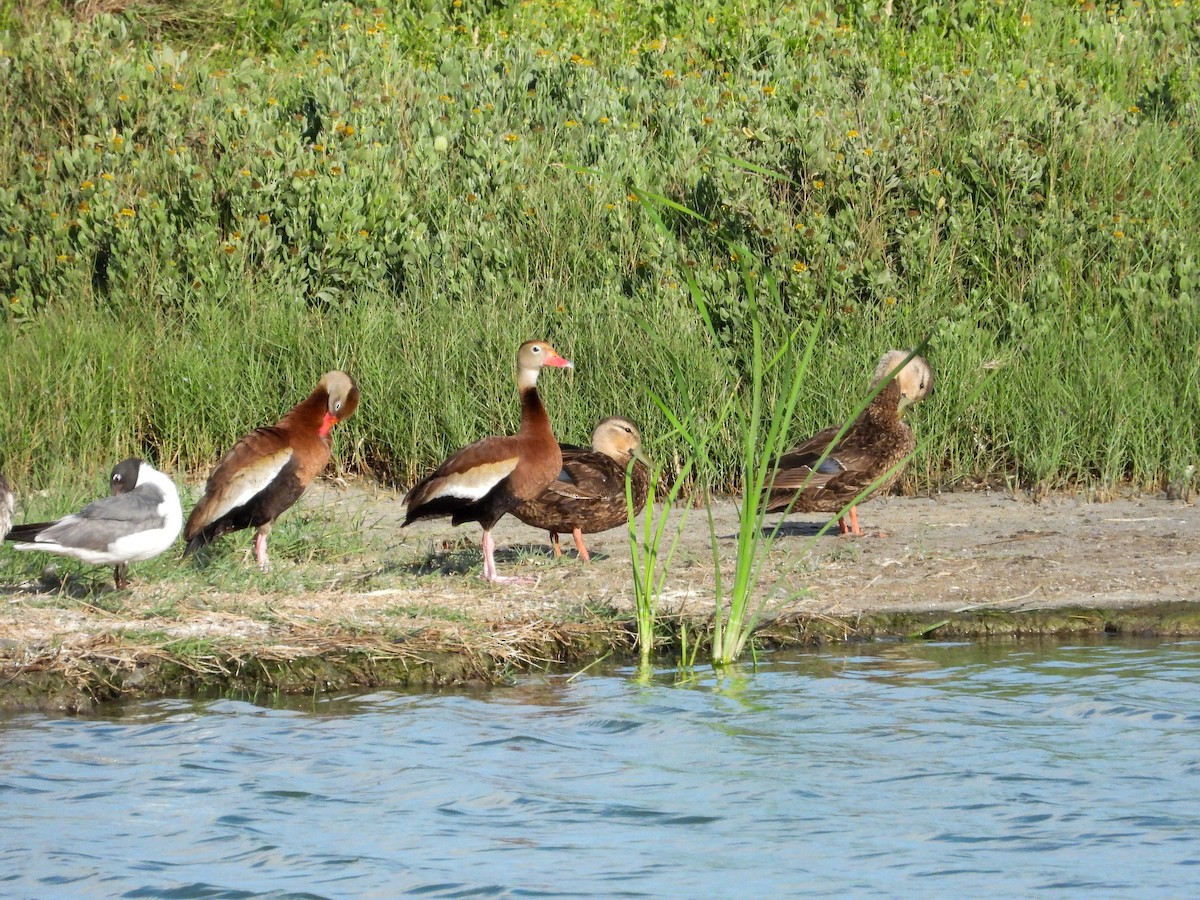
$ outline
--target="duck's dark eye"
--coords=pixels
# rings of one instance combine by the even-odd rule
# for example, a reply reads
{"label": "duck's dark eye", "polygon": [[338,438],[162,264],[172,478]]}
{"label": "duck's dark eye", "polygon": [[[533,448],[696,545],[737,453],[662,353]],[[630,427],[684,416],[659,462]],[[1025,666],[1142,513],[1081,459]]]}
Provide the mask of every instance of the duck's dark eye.
{"label": "duck's dark eye", "polygon": [[534,345],[531,349],[533,353],[540,353],[542,348],[538,345]]}
{"label": "duck's dark eye", "polygon": [[334,404],[334,410],[335,412],[340,411],[343,402],[339,401]]}
{"label": "duck's dark eye", "polygon": [[113,481],[118,482],[122,481],[121,480],[121,475],[119,474],[114,474],[112,477]]}

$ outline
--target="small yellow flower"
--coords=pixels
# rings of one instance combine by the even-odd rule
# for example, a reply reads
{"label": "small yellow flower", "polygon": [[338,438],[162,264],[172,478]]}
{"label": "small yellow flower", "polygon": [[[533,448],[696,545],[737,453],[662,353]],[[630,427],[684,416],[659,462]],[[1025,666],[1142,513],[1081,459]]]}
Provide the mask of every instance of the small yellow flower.
{"label": "small yellow flower", "polygon": [[135,217],[135,211],[131,208],[126,207],[120,210],[119,215],[123,217]]}
{"label": "small yellow flower", "polygon": [[240,175],[244,177],[248,177],[251,175],[251,171],[247,168],[240,169]]}
{"label": "small yellow flower", "polygon": [[638,196],[634,193],[627,194],[625,199],[630,203],[634,203],[635,204],[640,202]]}
{"label": "small yellow flower", "polygon": [[868,147],[862,149],[863,154],[869,157],[873,155],[874,152],[872,148]]}
{"label": "small yellow flower", "polygon": [[1128,113],[1135,114],[1140,113],[1140,108],[1136,105],[1132,105],[1128,107]]}
{"label": "small yellow flower", "polygon": [[273,106],[277,105],[277,99],[274,97],[267,97],[267,103],[269,106]]}
{"label": "small yellow flower", "polygon": [[59,254],[56,258],[58,262],[66,262],[69,258],[69,254]]}
{"label": "small yellow flower", "polygon": [[129,100],[128,94],[122,93],[117,96],[118,102],[125,102]]}
{"label": "small yellow flower", "polygon": [[364,238],[369,237],[369,231],[365,229],[361,229],[357,232],[359,236]]}
{"label": "small yellow flower", "polygon": [[607,124],[610,122],[610,118],[606,116],[603,116],[598,119],[598,124]]}
{"label": "small yellow flower", "polygon": [[616,209],[615,204],[611,203],[606,203],[605,206],[606,210],[610,211]]}
{"label": "small yellow flower", "polygon": [[765,96],[770,97],[775,96],[776,92],[776,88],[771,85],[764,85],[762,88],[762,92]]}
{"label": "small yellow flower", "polygon": [[847,139],[856,139],[859,135],[859,131],[852,129],[847,132]]}
{"label": "small yellow flower", "polygon": [[818,190],[823,189],[826,183],[821,179],[815,179],[813,182],[813,187]]}
{"label": "small yellow flower", "polygon": [[454,102],[454,99],[450,96],[446,94],[441,94],[438,99],[442,102],[449,104]]}
{"label": "small yellow flower", "polygon": [[342,167],[336,165],[330,166],[330,173],[334,175],[340,175],[342,172]]}
{"label": "small yellow flower", "polygon": [[571,128],[576,127],[580,124],[577,120],[569,119],[564,122],[564,127]]}
{"label": "small yellow flower", "polygon": [[112,181],[115,177],[110,173],[101,173],[101,179],[108,181]]}
{"label": "small yellow flower", "polygon": [[1024,13],[1021,17],[1021,24],[1026,27],[1033,25],[1033,20],[1032,16],[1028,13]]}
{"label": "small yellow flower", "polygon": [[258,221],[262,224],[269,224],[271,220],[268,214],[263,213],[258,215]]}
{"label": "small yellow flower", "polygon": [[667,69],[662,72],[663,76],[667,78],[673,78],[676,74],[675,70],[671,69]]}
{"label": "small yellow flower", "polygon": [[178,92],[184,90],[184,85],[177,81],[173,81],[171,85],[172,89]]}
{"label": "small yellow flower", "polygon": [[514,143],[519,140],[519,136],[517,134],[509,132],[504,136],[504,140],[509,143]]}
{"label": "small yellow flower", "polygon": [[805,262],[801,261],[796,261],[792,267],[794,272],[798,273],[802,273],[808,270],[808,266]]}
{"label": "small yellow flower", "polygon": [[963,76],[970,76],[972,73],[972,69],[968,68],[962,68],[960,71]]}
{"label": "small yellow flower", "polygon": [[86,190],[94,188],[94,184],[91,180],[86,180],[81,183],[80,187],[82,190]]}
{"label": "small yellow flower", "polygon": [[232,254],[236,252],[236,247],[228,243],[224,245],[223,249],[226,254]]}
{"label": "small yellow flower", "polygon": [[1125,232],[1121,230],[1114,230],[1113,234],[1115,238],[1120,239],[1125,237]]}
{"label": "small yellow flower", "polygon": [[934,177],[940,177],[942,173],[940,169],[936,168],[931,168],[928,172],[929,176]]}
{"label": "small yellow flower", "polygon": [[887,296],[884,301],[887,306],[894,306],[896,303],[896,298],[892,296]]}

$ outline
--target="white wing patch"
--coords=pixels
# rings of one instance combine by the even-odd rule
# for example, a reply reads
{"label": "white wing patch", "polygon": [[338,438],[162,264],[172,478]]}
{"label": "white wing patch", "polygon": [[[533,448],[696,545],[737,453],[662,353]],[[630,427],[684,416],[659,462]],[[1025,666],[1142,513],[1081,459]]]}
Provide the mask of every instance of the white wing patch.
{"label": "white wing patch", "polygon": [[293,450],[289,447],[285,447],[273,454],[256,461],[254,465],[242,468],[233,473],[222,490],[219,501],[210,511],[207,517],[207,522],[214,522],[225,516],[228,512],[249,502],[273,481],[292,458]]}
{"label": "white wing patch", "polygon": [[471,501],[482,499],[517,467],[520,457],[514,456],[510,458],[476,466],[464,472],[444,476],[437,488],[427,499],[450,496]]}

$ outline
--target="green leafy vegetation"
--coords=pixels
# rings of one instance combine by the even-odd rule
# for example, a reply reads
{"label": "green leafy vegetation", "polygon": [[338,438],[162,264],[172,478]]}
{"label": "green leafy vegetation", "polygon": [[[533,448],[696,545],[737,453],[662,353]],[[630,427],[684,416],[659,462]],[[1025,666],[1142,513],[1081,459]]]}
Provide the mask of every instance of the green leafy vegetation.
{"label": "green leafy vegetation", "polygon": [[[769,279],[778,289],[759,293],[758,320],[769,335],[821,324],[810,371],[799,395],[792,437],[841,421],[861,400],[880,352],[930,335],[940,395],[967,395],[992,371],[988,392],[964,411],[935,397],[914,415],[914,428],[945,436],[924,446],[905,479],[909,487],[1004,478],[1044,490],[1073,483],[1161,485],[1193,462],[1200,442],[1200,235],[1197,231],[1200,11],[1195,0],[1113,3],[998,2],[741,4],[522,3],[76,2],[0,4],[0,387],[2,464],[29,490],[65,482],[67,470],[105,473],[114,460],[138,452],[170,470],[202,473],[233,440],[300,400],[327,368],[347,368],[363,386],[363,409],[337,433],[341,465],[406,483],[457,445],[516,425],[511,356],[522,339],[547,336],[578,364],[573,378],[544,386],[559,437],[582,443],[599,415],[622,414],[639,423],[652,458],[674,461],[676,440],[648,388],[672,408],[715,418],[730,395],[729,371],[748,372],[752,342],[746,279]],[[722,488],[739,489],[743,470],[737,434],[724,433],[710,447]],[[670,235],[657,228],[633,187],[654,189],[703,217],[667,216]],[[711,334],[689,298],[689,281],[710,297]],[[730,246],[744,246],[761,271],[731,259]]]}

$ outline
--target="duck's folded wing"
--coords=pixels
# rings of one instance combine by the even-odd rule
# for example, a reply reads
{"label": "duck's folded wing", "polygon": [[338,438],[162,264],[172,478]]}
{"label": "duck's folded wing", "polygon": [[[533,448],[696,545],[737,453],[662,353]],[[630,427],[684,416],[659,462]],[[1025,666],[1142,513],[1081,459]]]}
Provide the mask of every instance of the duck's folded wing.
{"label": "duck's folded wing", "polygon": [[220,519],[231,511],[245,505],[269,486],[292,460],[295,453],[290,446],[277,447],[270,453],[255,452],[245,438],[222,460],[210,477],[204,494],[188,518],[187,537],[192,537],[206,526]]}

